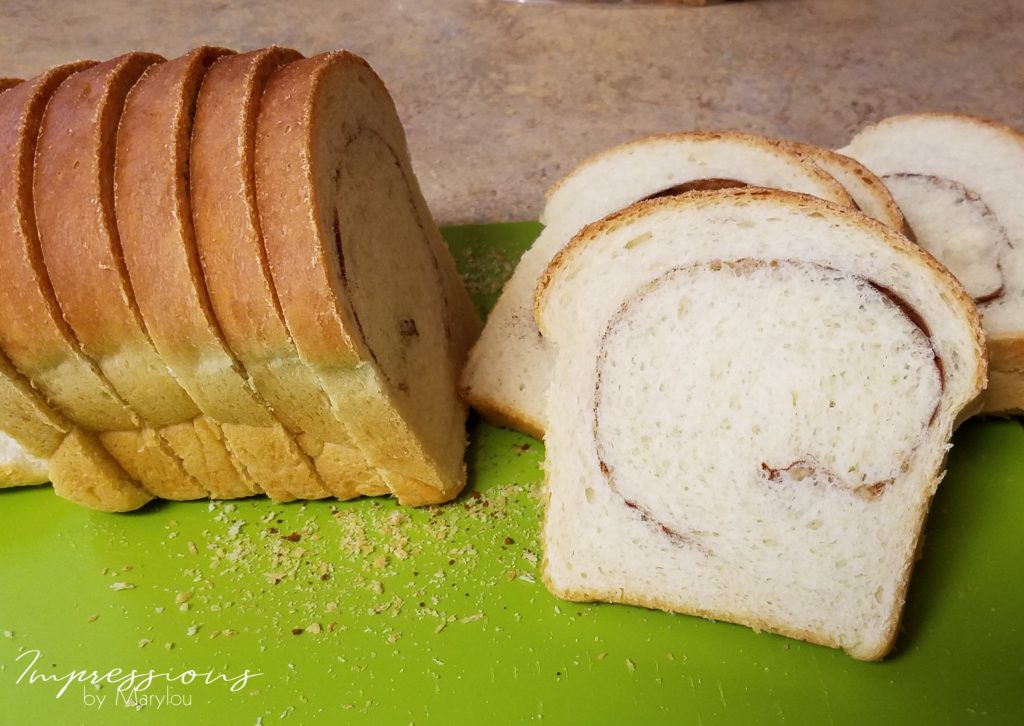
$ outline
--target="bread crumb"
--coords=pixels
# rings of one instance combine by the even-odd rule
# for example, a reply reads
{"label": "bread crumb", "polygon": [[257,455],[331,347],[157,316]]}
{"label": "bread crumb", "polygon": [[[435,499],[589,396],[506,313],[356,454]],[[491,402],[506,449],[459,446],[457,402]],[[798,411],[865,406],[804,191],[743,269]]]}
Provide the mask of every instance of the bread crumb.
{"label": "bread crumb", "polygon": [[14,636],[14,632],[10,630],[4,630],[3,632],[3,636],[8,639],[13,639]]}
{"label": "bread crumb", "polygon": [[126,582],[113,582],[109,587],[109,589],[117,591],[130,590],[135,589],[136,586],[134,584]]}
{"label": "bread crumb", "polygon": [[140,649],[145,647],[151,643],[151,640],[147,638],[143,638],[138,641],[138,646]]}
{"label": "bread crumb", "polygon": [[632,672],[635,672],[636,668],[636,664],[630,659],[627,658],[625,662],[626,662],[626,666],[628,671]]}
{"label": "bread crumb", "polygon": [[319,623],[314,622],[307,626],[305,630],[307,632],[315,634],[320,634],[322,631],[321,627]]}
{"label": "bread crumb", "polygon": [[179,604],[186,603],[193,597],[193,591],[184,591],[182,592],[178,592],[175,598],[175,602]]}

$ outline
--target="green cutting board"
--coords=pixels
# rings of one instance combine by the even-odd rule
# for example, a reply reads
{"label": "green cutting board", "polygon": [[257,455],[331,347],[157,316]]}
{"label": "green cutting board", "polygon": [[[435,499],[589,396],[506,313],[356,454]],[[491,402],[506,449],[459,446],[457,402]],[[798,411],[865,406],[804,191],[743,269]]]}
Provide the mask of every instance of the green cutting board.
{"label": "green cutting board", "polygon": [[[912,582],[904,625],[895,651],[884,663],[863,663],[831,650],[723,623],[617,605],[564,603],[547,594],[538,575],[542,446],[538,441],[473,420],[468,460],[470,483],[462,498],[448,506],[406,511],[385,500],[276,504],[261,498],[227,503],[160,503],[128,516],[93,513],[58,499],[44,486],[0,493],[0,722],[13,724],[236,723],[476,724],[480,723],[877,724],[1024,724],[1024,431],[1015,420],[973,421],[960,429],[928,523],[926,545]],[[518,256],[539,229],[534,223],[449,228],[445,231],[473,295],[484,310],[491,305]],[[126,673],[156,671],[152,684],[132,698]],[[98,686],[71,678],[83,672],[108,673],[121,668]]]}

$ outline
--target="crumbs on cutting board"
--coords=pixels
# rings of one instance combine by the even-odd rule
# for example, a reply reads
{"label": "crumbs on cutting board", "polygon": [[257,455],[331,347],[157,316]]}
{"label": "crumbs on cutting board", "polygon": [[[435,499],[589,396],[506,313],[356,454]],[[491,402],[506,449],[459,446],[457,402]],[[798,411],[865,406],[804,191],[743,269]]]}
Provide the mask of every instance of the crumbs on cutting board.
{"label": "crumbs on cutting board", "polygon": [[[511,483],[484,493],[470,492],[453,504],[410,511],[384,500],[298,505],[298,516],[277,505],[252,518],[255,509],[242,502],[209,502],[210,524],[200,541],[189,539],[182,545],[174,519],[167,524],[166,546],[183,550],[182,582],[167,587],[167,608],[189,613],[193,621],[184,632],[187,637],[233,637],[245,628],[232,622],[232,613],[248,612],[269,600],[285,604],[270,611],[274,631],[260,636],[317,637],[343,632],[357,624],[378,634],[384,643],[395,644],[404,637],[399,619],[431,622],[433,632],[486,620],[486,592],[510,572],[525,583],[534,584],[539,561],[536,532],[513,538],[501,524],[511,516],[539,510],[534,487]],[[480,568],[480,548],[492,542],[504,567],[489,581],[479,575],[494,568]],[[451,599],[449,589],[464,591],[463,600]]]}

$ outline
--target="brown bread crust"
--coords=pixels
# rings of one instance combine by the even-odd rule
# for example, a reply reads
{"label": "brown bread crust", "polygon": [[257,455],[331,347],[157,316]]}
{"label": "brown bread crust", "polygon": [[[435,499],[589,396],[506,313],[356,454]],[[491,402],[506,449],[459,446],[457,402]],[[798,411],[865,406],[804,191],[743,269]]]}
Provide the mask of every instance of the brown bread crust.
{"label": "brown bread crust", "polygon": [[203,412],[219,421],[229,447],[255,482],[275,499],[318,498],[328,494],[311,462],[248,384],[244,371],[230,354],[214,315],[203,279],[195,239],[188,186],[189,149],[193,112],[201,81],[212,64],[230,51],[202,46],[175,60],[152,67],[130,92],[118,129],[115,168],[115,210],[124,257],[138,306],[156,349]]}
{"label": "brown bread crust", "polygon": [[[147,425],[163,427],[188,424],[201,413],[168,370],[151,343],[136,305],[122,257],[114,214],[113,184],[115,136],[126,95],[146,70],[164,59],[151,53],[129,53],[73,75],[62,84],[47,105],[39,135],[35,163],[35,209],[43,257],[61,309],[86,354],[96,361],[116,390]],[[169,499],[228,498],[253,495],[255,489],[235,470],[208,466],[213,452],[202,450],[198,438],[172,440],[161,431],[160,438],[177,456],[181,465],[164,477],[164,485],[153,493]],[[109,436],[104,439],[126,454],[133,448]]]}
{"label": "brown bread crust", "polygon": [[313,459],[329,491],[335,498],[346,499],[363,494],[383,494],[389,491],[352,442],[342,422],[332,415],[329,401],[312,370],[299,360],[281,312],[271,279],[256,207],[254,160],[257,113],[262,92],[270,75],[284,65],[303,57],[297,51],[283,48],[271,48],[220,58],[205,76],[198,100],[191,145],[190,184],[197,245],[211,302],[228,345],[249,373],[258,391],[268,401],[283,424],[294,434],[302,434],[298,443]]}

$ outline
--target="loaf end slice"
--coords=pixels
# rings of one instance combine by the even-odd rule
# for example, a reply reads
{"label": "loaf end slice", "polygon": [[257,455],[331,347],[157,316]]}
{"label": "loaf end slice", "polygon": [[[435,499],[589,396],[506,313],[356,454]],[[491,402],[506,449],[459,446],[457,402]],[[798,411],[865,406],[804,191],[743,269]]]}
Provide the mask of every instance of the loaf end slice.
{"label": "loaf end slice", "polygon": [[415,505],[445,501],[455,497],[465,484],[466,407],[456,394],[455,377],[479,324],[449,254],[423,202],[408,158],[403,129],[385,85],[362,59],[345,51],[293,62],[272,76],[264,93],[257,126],[256,176],[258,208],[272,276],[287,326],[301,358],[315,370],[339,417],[343,417],[355,441],[401,503]]}

